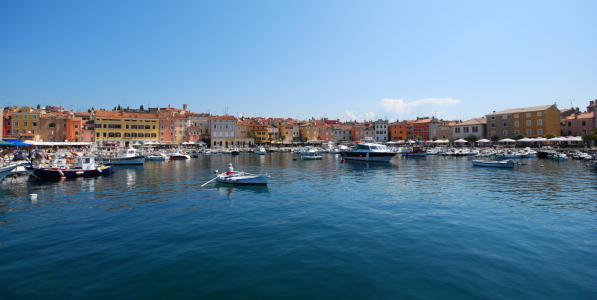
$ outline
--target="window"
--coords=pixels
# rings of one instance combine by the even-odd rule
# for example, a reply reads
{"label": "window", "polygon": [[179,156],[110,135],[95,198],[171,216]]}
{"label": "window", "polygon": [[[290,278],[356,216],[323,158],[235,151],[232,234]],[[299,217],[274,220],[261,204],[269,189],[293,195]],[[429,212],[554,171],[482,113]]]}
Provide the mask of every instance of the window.
{"label": "window", "polygon": [[508,115],[503,115],[502,117],[503,119],[507,119],[508,117]]}
{"label": "window", "polygon": [[537,125],[542,125],[542,119],[538,119],[537,121]]}
{"label": "window", "polygon": [[570,127],[572,127],[572,123],[570,122],[568,122],[567,126]]}
{"label": "window", "polygon": [[28,126],[28,122],[26,121],[24,121],[23,124],[23,126],[27,127]]}
{"label": "window", "polygon": [[493,121],[491,124],[491,128],[495,128],[495,124]]}
{"label": "window", "polygon": [[515,118],[519,118],[519,114],[515,114],[514,117]]}
{"label": "window", "polygon": [[537,112],[537,116],[542,116],[542,112]]}
{"label": "window", "polygon": [[532,134],[532,130],[531,129],[527,129],[526,134],[527,132],[527,136],[531,136]]}
{"label": "window", "polygon": [[32,126],[37,127],[37,122],[32,122]]}
{"label": "window", "polygon": [[[19,121],[14,121],[14,126],[19,126]],[[17,133],[19,132],[14,132]]]}
{"label": "window", "polygon": [[503,131],[503,136],[506,137],[508,136],[508,131],[506,130]]}
{"label": "window", "polygon": [[518,136],[520,134],[519,130],[515,130],[515,133],[514,131],[515,136]]}
{"label": "window", "polygon": [[542,129],[538,129],[537,133],[539,136],[543,135],[543,130]]}
{"label": "window", "polygon": [[503,122],[503,127],[508,127],[508,122]]}
{"label": "window", "polygon": [[581,127],[582,125],[583,127],[586,126],[586,121],[582,121],[581,123]]}
{"label": "window", "polygon": [[514,124],[515,127],[519,127],[519,121],[515,121]]}
{"label": "window", "polygon": [[532,121],[531,120],[527,120],[526,123],[527,126],[531,126],[532,122],[531,124]]}
{"label": "window", "polygon": [[531,113],[526,113],[526,117],[531,117]]}
{"label": "window", "polygon": [[495,116],[491,116],[491,120],[495,120]]}
{"label": "window", "polygon": [[53,123],[49,123],[48,127],[51,128],[55,128],[55,124]]}

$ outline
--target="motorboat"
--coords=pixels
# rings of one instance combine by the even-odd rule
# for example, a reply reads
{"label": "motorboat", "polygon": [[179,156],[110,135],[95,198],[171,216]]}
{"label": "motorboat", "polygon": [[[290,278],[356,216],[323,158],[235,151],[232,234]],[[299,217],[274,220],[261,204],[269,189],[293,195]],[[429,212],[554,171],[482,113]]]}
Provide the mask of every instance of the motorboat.
{"label": "motorboat", "polygon": [[392,151],[386,146],[381,144],[371,143],[359,143],[354,146],[351,150],[347,151],[341,151],[340,154],[342,159],[347,160],[365,161],[374,162],[389,162],[397,153]]}
{"label": "motorboat", "polygon": [[139,165],[144,163],[146,159],[146,155],[140,155],[136,152],[139,150],[132,148],[122,149],[117,152],[116,155],[101,155],[97,157],[99,163],[106,165]]}
{"label": "motorboat", "polygon": [[556,161],[566,161],[568,158],[566,154],[564,153],[559,153],[555,152],[548,155],[548,158],[552,159]]}
{"label": "motorboat", "polygon": [[172,160],[184,160],[189,159],[192,157],[189,155],[185,154],[180,151],[176,150],[178,151],[173,152],[168,154],[171,161]]}
{"label": "motorboat", "polygon": [[498,160],[494,161],[482,160],[473,160],[472,162],[473,166],[493,167],[502,168],[513,168],[516,164],[516,162],[512,160]]}
{"label": "motorboat", "polygon": [[521,158],[521,153],[517,151],[515,151],[508,150],[495,154],[496,158],[501,159],[508,159],[517,158]]}
{"label": "motorboat", "polygon": [[426,157],[427,155],[427,151],[420,147],[413,147],[415,148],[406,149],[402,151],[402,155],[404,156],[421,157]]}
{"label": "motorboat", "polygon": [[313,147],[307,147],[307,148],[300,152],[301,158],[304,160],[320,160],[323,158],[322,157],[319,152],[319,150]]}
{"label": "motorboat", "polygon": [[218,174],[216,170],[216,181],[221,183],[239,185],[266,185],[268,182],[268,180],[271,176],[267,174],[264,175],[258,174],[259,175],[247,173],[242,171],[236,171],[231,174],[227,174],[226,172]]}
{"label": "motorboat", "polygon": [[[114,172],[114,166],[96,165],[94,157],[79,156],[69,160],[63,159],[57,159],[47,164],[41,164],[37,166],[30,165],[25,168],[30,172],[31,176],[38,178],[51,178],[74,177],[94,176],[110,174]],[[73,162],[68,161],[73,159]]]}
{"label": "motorboat", "polygon": [[0,168],[0,180],[1,180],[7,176],[7,175],[12,173],[13,171],[14,170],[21,165],[20,163],[16,163],[12,162],[14,163],[9,163],[1,165]]}
{"label": "motorboat", "polygon": [[261,155],[265,155],[267,152],[265,148],[264,147],[260,147],[258,148],[253,152],[256,154]]}
{"label": "motorboat", "polygon": [[537,151],[531,149],[530,147],[525,147],[521,152],[521,158],[536,158],[537,156]]}
{"label": "motorboat", "polygon": [[235,155],[239,155],[241,152],[239,148],[233,148],[230,150],[230,154]]}
{"label": "motorboat", "polygon": [[165,154],[166,153],[158,152],[153,152],[155,153],[151,153],[145,156],[145,160],[148,161],[168,161],[170,158],[170,156]]}

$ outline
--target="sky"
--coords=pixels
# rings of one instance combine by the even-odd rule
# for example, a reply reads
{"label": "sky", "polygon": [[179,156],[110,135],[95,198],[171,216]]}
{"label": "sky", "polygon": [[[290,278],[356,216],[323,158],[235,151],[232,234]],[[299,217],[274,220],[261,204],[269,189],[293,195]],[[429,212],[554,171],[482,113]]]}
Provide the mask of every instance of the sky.
{"label": "sky", "polygon": [[370,1],[334,0],[268,1],[256,0],[226,1],[132,1],[0,1],[0,106],[59,106],[73,110],[153,107],[188,107],[192,112],[225,115],[307,119],[318,118],[360,121],[386,119],[391,121],[433,116],[447,120],[465,120],[508,109],[556,104],[560,109],[574,107],[585,108],[597,95],[597,0],[456,1]]}

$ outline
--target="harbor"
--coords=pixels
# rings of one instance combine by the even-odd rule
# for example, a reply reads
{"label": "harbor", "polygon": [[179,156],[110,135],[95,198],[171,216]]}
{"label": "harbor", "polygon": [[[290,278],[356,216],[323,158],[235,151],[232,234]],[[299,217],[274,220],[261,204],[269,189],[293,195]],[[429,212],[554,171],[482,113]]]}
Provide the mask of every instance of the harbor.
{"label": "harbor", "polygon": [[[325,298],[329,295],[349,299],[376,298],[494,298],[589,299],[597,292],[595,258],[596,170],[587,167],[587,161],[572,159],[562,162],[551,159],[521,158],[516,168],[479,168],[472,165],[474,157],[429,155],[423,158],[398,155],[388,162],[343,161],[339,154],[321,153],[322,160],[297,160],[294,152],[268,152],[265,156],[243,151],[240,155],[212,154],[184,160],[148,161],[141,165],[115,165],[111,175],[42,181],[29,177],[5,178],[0,185],[0,247],[4,260],[0,267],[0,294],[6,299],[59,298],[183,298],[189,296],[207,298]],[[214,170],[224,171],[229,163],[237,170],[257,174],[268,173],[271,177],[265,186],[238,186],[215,182],[200,186],[214,178]]]}

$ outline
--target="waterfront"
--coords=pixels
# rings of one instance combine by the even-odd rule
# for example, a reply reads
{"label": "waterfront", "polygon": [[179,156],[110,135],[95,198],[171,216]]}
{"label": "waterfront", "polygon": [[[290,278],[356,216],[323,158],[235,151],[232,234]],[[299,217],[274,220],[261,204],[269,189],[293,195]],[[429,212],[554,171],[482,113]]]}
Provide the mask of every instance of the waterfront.
{"label": "waterfront", "polygon": [[[515,169],[475,168],[467,157],[396,158],[390,163],[342,163],[333,155],[324,154],[323,161],[294,161],[291,153],[271,153],[264,156],[250,154],[202,156],[188,161],[149,162],[142,166],[120,166],[112,176],[41,182],[24,178],[3,180],[0,192],[0,293],[3,299],[108,298],[128,299],[151,298],[327,299],[332,298],[357,299],[454,299],[475,298],[498,299],[591,299],[597,292],[597,241],[596,228],[597,198],[597,172],[586,168],[583,161],[556,162],[549,160],[526,159]],[[230,161],[238,171],[270,173],[272,177],[267,187],[232,187],[215,183],[198,188],[212,178],[214,169],[222,171]],[[29,199],[30,193],[38,194],[37,202]]]}

